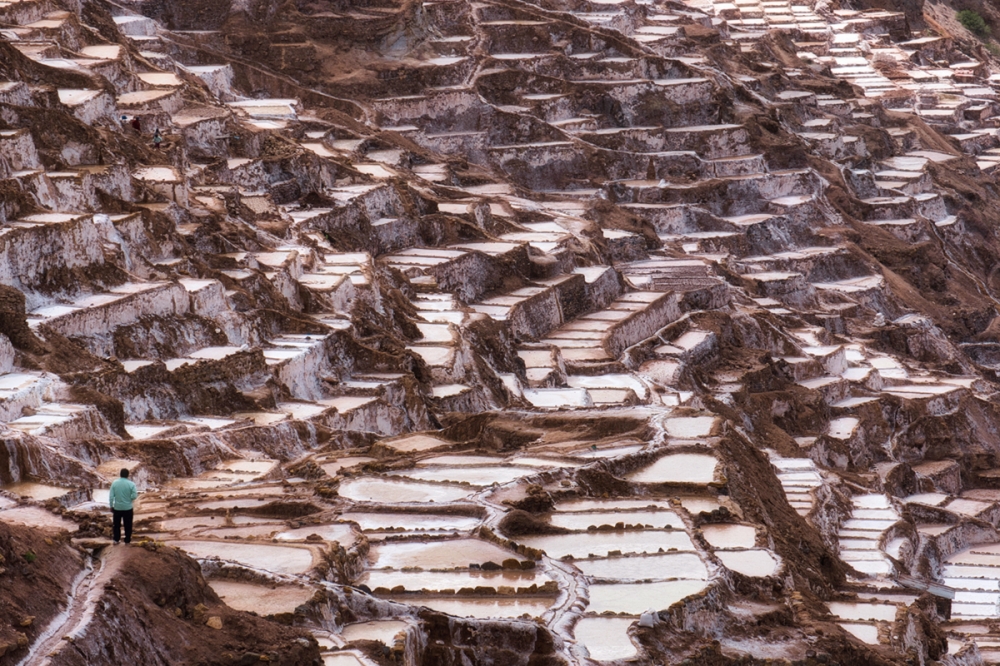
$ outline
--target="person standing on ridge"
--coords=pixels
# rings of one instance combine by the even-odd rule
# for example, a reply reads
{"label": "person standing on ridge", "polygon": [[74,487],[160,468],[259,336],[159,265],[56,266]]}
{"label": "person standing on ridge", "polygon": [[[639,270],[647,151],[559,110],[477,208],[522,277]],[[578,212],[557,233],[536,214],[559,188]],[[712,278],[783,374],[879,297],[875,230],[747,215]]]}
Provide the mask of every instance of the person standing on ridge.
{"label": "person standing on ridge", "polygon": [[157,128],[154,133],[153,138],[153,142],[154,146],[158,151],[160,148],[160,144],[162,143],[163,139],[159,129]]}
{"label": "person standing on ridge", "polygon": [[109,497],[109,501],[113,514],[113,540],[115,546],[120,543],[122,523],[124,523],[125,539],[126,545],[131,542],[133,522],[133,502],[137,499],[138,493],[135,484],[129,480],[129,470],[123,468],[120,472],[120,477],[111,484]]}

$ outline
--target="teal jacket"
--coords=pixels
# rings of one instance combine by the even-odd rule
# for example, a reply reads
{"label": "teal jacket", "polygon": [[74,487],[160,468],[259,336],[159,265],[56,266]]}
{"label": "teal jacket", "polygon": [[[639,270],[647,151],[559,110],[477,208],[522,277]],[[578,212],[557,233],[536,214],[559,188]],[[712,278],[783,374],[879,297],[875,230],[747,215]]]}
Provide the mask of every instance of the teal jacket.
{"label": "teal jacket", "polygon": [[109,503],[112,510],[127,511],[133,509],[133,502],[137,499],[138,493],[135,484],[131,481],[125,478],[120,477],[112,483],[110,488]]}

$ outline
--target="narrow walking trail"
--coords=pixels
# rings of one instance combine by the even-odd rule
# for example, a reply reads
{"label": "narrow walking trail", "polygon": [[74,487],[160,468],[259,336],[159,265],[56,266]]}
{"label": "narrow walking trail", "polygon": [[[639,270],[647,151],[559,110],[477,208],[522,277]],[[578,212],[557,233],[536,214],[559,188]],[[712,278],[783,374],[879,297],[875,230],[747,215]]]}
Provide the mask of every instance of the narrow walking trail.
{"label": "narrow walking trail", "polygon": [[88,561],[87,566],[76,579],[73,584],[66,609],[54,618],[48,627],[38,638],[26,657],[17,666],[50,666],[58,663],[57,657],[67,642],[67,637],[75,639],[84,633],[93,616],[96,605],[102,595],[106,583],[115,576],[125,555],[123,546],[115,548],[109,546],[102,551],[95,564]]}

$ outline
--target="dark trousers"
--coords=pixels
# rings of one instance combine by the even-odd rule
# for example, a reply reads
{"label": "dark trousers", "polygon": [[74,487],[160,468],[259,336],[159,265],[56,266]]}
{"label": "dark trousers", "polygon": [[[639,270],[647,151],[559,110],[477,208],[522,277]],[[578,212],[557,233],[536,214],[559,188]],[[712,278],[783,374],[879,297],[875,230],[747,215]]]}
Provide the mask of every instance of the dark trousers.
{"label": "dark trousers", "polygon": [[133,510],[124,510],[126,511],[113,510],[113,542],[118,543],[121,539],[121,533],[122,523],[124,523],[125,538],[124,539],[125,543],[130,543],[132,534],[133,522]]}

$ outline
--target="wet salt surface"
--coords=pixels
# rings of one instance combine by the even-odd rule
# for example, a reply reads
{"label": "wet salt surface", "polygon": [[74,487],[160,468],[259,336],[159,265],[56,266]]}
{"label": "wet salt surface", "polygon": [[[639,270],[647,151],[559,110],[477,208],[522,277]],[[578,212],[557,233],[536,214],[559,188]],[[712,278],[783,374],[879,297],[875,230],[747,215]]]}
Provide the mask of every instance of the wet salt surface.
{"label": "wet salt surface", "polygon": [[479,525],[481,519],[474,517],[454,515],[442,515],[399,513],[345,513],[340,516],[341,520],[357,522],[363,531],[388,530],[392,528],[400,528],[406,531],[437,530],[464,531],[470,530]]}
{"label": "wet salt surface", "polygon": [[437,591],[449,589],[457,590],[468,587],[496,587],[505,586],[517,588],[529,588],[532,584],[541,585],[551,579],[546,575],[535,571],[502,571],[488,572],[475,570],[443,572],[426,571],[418,572],[406,572],[390,570],[369,571],[359,579],[357,583],[367,585],[372,589],[383,587],[391,589],[402,584],[406,591],[418,591],[422,590]]}
{"label": "wet salt surface", "polygon": [[631,618],[592,617],[584,617],[577,623],[574,632],[578,642],[586,648],[591,658],[598,661],[605,661],[617,659],[624,659],[637,655],[637,650],[628,635],[628,630],[635,620]]}
{"label": "wet salt surface", "polygon": [[295,608],[309,601],[315,592],[311,589],[295,586],[281,586],[271,587],[243,582],[219,579],[207,581],[212,588],[227,605],[237,610],[252,611],[262,615],[294,612]]}
{"label": "wet salt surface", "polygon": [[468,567],[469,563],[480,564],[490,561],[500,564],[504,559],[513,558],[521,559],[515,554],[491,543],[475,539],[436,540],[428,543],[414,542],[379,544],[371,548],[370,559],[373,563],[372,568],[389,568],[420,567],[424,569],[451,569]]}
{"label": "wet salt surface", "polygon": [[777,570],[779,564],[767,550],[751,550],[717,551],[716,555],[728,569],[748,576],[759,577],[773,575]]}
{"label": "wet salt surface", "polygon": [[186,540],[178,541],[168,541],[167,544],[182,549],[196,558],[216,558],[233,561],[250,567],[283,574],[302,574],[313,567],[313,554],[311,550],[304,548],[263,544],[252,544],[225,542]]}
{"label": "wet salt surface", "polygon": [[545,551],[548,556],[557,559],[570,555],[576,558],[585,558],[591,556],[604,557],[614,550],[623,554],[632,553],[653,553],[672,550],[695,551],[694,546],[686,533],[680,530],[670,531],[640,531],[594,532],[559,535],[543,535],[518,538],[520,543]]}
{"label": "wet salt surface", "polygon": [[597,578],[619,580],[638,580],[676,578],[698,580],[708,580],[708,570],[705,564],[696,553],[680,553],[630,557],[617,557],[605,559],[580,560],[573,563],[584,575]]}
{"label": "wet salt surface", "polygon": [[668,510],[672,508],[668,500],[644,499],[619,499],[617,500],[575,500],[561,503],[556,506],[556,511],[565,512],[604,511],[642,509],[653,507]]}
{"label": "wet salt surface", "polygon": [[722,549],[741,548],[754,548],[756,539],[756,530],[752,525],[729,524],[715,524],[711,525],[704,525],[702,529],[704,537],[713,547]]}
{"label": "wet salt surface", "polygon": [[76,532],[78,528],[77,524],[39,507],[29,506],[16,506],[12,508],[0,510],[0,521],[11,523],[16,523],[44,529],[52,529]]}
{"label": "wet salt surface", "polygon": [[340,652],[342,653],[327,654],[323,656],[324,666],[371,666],[371,662],[351,652]]}
{"label": "wet salt surface", "polygon": [[637,452],[643,448],[642,445],[631,445],[622,447],[591,450],[587,450],[571,453],[573,456],[587,459],[592,458],[608,458],[621,456],[631,454]]}
{"label": "wet salt surface", "polygon": [[355,456],[353,457],[347,457],[339,458],[333,461],[319,465],[327,474],[334,476],[342,469],[356,466],[365,463],[372,462],[376,459],[362,456]]}
{"label": "wet salt surface", "polygon": [[684,527],[683,522],[677,514],[671,511],[636,511],[632,512],[591,512],[557,513],[551,517],[550,524],[572,530],[586,530],[592,526],[598,527],[623,523],[629,525],[641,524],[657,528],[671,527],[680,529]]}
{"label": "wet salt surface", "polygon": [[[159,528],[164,531],[175,532],[189,529],[208,528],[220,528],[227,527],[227,518],[220,516],[193,516],[167,519],[159,521]],[[233,516],[228,519],[233,526],[273,524],[274,530],[280,530],[284,524],[271,520],[247,516]]]}
{"label": "wet salt surface", "polygon": [[535,617],[543,614],[553,605],[553,599],[548,597],[509,598],[503,597],[482,599],[448,598],[435,598],[431,597],[415,598],[406,597],[405,602],[417,606],[424,606],[445,613],[459,617],[490,618],[494,617],[503,618],[517,618],[524,614]]}
{"label": "wet salt surface", "polygon": [[347,624],[342,631],[342,636],[345,641],[369,640],[378,641],[390,647],[393,645],[393,640],[398,633],[407,629],[409,625],[405,621],[395,620],[384,620]]}
{"label": "wet salt surface", "polygon": [[694,453],[669,454],[661,458],[648,467],[628,475],[628,480],[640,483],[688,483],[707,484],[713,481],[718,461],[714,456]]}
{"label": "wet salt surface", "polygon": [[38,501],[43,501],[64,496],[71,492],[71,489],[31,482],[21,482],[3,486],[2,489],[7,492]]}
{"label": "wet salt surface", "polygon": [[303,527],[278,533],[273,537],[280,541],[303,541],[312,535],[319,535],[323,540],[331,542],[338,541],[342,547],[347,548],[354,544],[356,540],[354,532],[350,525],[340,524],[328,524]]}
{"label": "wet salt surface", "polygon": [[649,609],[662,610],[688,596],[702,591],[707,585],[706,581],[688,580],[678,580],[661,582],[634,584],[596,584],[589,587],[590,601],[586,610],[591,613],[616,612],[637,615]]}
{"label": "wet salt surface", "polygon": [[394,474],[417,480],[441,482],[462,482],[477,486],[487,486],[496,483],[503,484],[525,476],[536,474],[538,470],[530,467],[500,466],[460,466],[456,467],[435,467],[404,471]]}
{"label": "wet salt surface", "polygon": [[875,645],[879,644],[878,637],[878,630],[875,625],[851,623],[839,623],[841,627],[865,643]]}
{"label": "wet salt surface", "polygon": [[828,607],[831,613],[845,620],[874,620],[895,621],[897,606],[890,604],[873,604],[849,602],[829,602]]}
{"label": "wet salt surface", "polygon": [[385,503],[414,502],[426,503],[435,502],[449,502],[464,498],[473,491],[468,487],[404,480],[392,480],[375,477],[361,477],[346,479],[341,485],[339,491],[340,496],[351,500]]}

